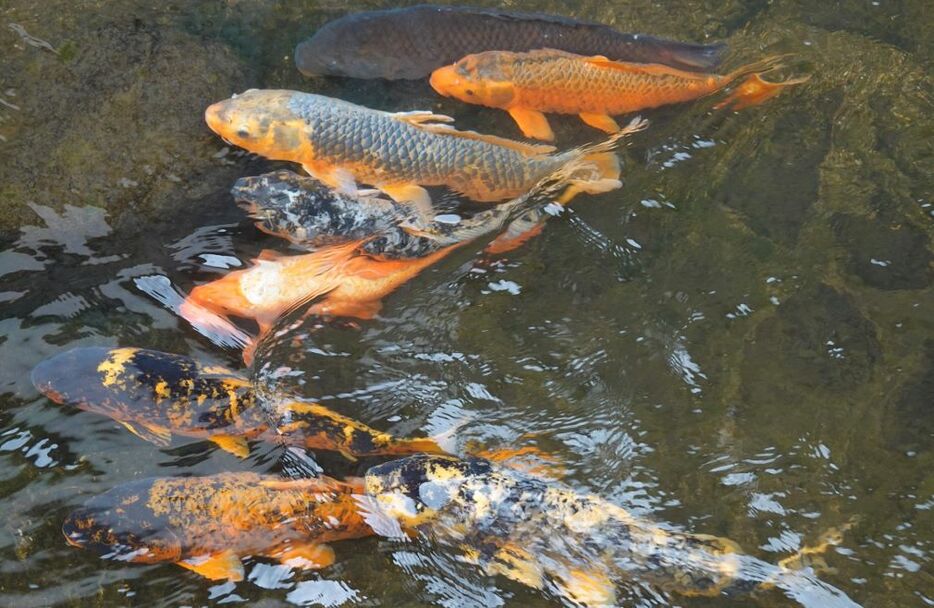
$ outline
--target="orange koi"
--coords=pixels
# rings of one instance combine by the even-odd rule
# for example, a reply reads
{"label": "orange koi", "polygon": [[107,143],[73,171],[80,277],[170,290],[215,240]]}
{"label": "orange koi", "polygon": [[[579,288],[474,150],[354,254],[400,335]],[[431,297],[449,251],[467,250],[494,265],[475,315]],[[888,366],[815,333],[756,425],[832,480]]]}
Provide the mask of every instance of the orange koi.
{"label": "orange koi", "polygon": [[552,141],[554,134],[544,113],[577,114],[588,125],[607,132],[615,132],[620,128],[612,116],[660,106],[694,100],[720,91],[742,77],[751,74],[755,77],[734,92],[738,105],[751,105],[772,97],[785,87],[803,82],[807,78],[775,83],[763,80],[760,74],[780,68],[780,57],[774,57],[743,66],[724,75],[686,71],[660,64],[647,64],[613,61],[603,56],[583,56],[550,49],[521,53],[491,51],[467,56],[454,64],[434,70],[430,83],[439,94],[469,103],[507,110],[526,137]]}
{"label": "orange koi", "polygon": [[247,472],[236,472],[204,477],[144,479],[123,484],[93,498],[66,518],[62,530],[69,545],[92,551],[106,558],[137,563],[172,562],[210,579],[239,581],[244,578],[243,557],[255,555],[273,558],[289,566],[304,569],[325,568],[335,561],[334,550],[325,543],[370,536],[372,532],[359,513],[356,498],[363,488],[359,482],[347,483],[324,477],[312,479],[289,480]]}
{"label": "orange koi", "polygon": [[290,256],[280,256],[268,250],[263,252],[251,268],[232,272],[220,279],[194,288],[180,307],[180,315],[194,323],[206,312],[256,320],[262,334],[285,312],[298,303],[320,297],[309,309],[307,314],[353,317],[367,319],[374,317],[381,307],[380,300],[424,269],[447,255],[460,244],[446,247],[421,258],[393,260],[373,257],[360,250],[365,240],[331,246],[309,254]]}

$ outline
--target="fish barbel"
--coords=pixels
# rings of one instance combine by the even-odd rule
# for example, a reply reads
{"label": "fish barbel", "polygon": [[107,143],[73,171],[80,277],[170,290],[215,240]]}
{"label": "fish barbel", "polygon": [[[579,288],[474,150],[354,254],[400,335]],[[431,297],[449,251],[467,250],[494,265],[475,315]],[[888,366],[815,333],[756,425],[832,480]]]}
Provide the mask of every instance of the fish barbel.
{"label": "fish barbel", "polygon": [[555,137],[544,113],[577,114],[587,124],[607,132],[615,132],[620,128],[612,116],[696,99],[718,92],[743,76],[750,76],[750,92],[740,86],[735,94],[738,107],[772,97],[785,87],[803,82],[806,78],[774,83],[763,80],[760,74],[779,68],[781,57],[774,57],[743,66],[724,75],[690,72],[659,64],[646,64],[612,61],[603,56],[583,56],[550,49],[544,49],[522,53],[493,51],[467,56],[454,64],[437,69],[431,76],[431,85],[438,93],[470,103],[507,110],[526,136],[549,141]]}
{"label": "fish barbel", "polygon": [[577,192],[600,193],[620,187],[618,158],[611,152],[582,148],[554,154],[554,147],[520,142],[452,128],[450,117],[420,111],[395,113],[374,110],[330,97],[285,90],[253,90],[209,106],[204,114],[208,126],[227,141],[268,158],[300,163],[313,177],[344,194],[356,194],[358,182],[372,185],[397,201],[415,204],[424,215],[431,213],[431,198],[422,186],[444,186],[477,202],[497,202],[523,195],[544,178],[581,156],[599,169],[592,179],[578,179],[569,185],[568,199]]}
{"label": "fish barbel", "polygon": [[719,43],[706,45],[678,42],[641,34],[622,33],[609,26],[561,16],[487,8],[425,5],[411,7],[353,13],[327,23],[312,36],[299,44],[294,52],[297,68],[305,75],[327,75],[360,78],[417,79],[426,77],[433,69],[453,62],[466,55],[491,50],[525,51],[543,48],[554,48],[586,55],[604,54],[618,60],[665,64],[688,70],[708,70],[716,67],[726,45]]}
{"label": "fish barbel", "polygon": [[[110,417],[144,440],[165,447],[174,435],[210,440],[223,449],[241,458],[249,455],[248,439],[262,439],[310,448],[337,451],[349,459],[377,455],[406,455],[423,452],[444,453],[434,440],[396,438],[317,404],[277,398],[275,421],[262,407],[250,382],[236,373],[221,366],[205,366],[186,356],[139,348],[78,347],[46,359],[34,368],[31,378],[37,389],[54,401]],[[274,432],[270,423],[278,427]]]}
{"label": "fish barbel", "polygon": [[853,608],[858,606],[838,590],[805,573],[759,560],[743,553],[733,540],[708,535],[679,532],[659,525],[595,495],[578,492],[556,481],[547,480],[494,464],[484,459],[418,455],[374,466],[364,475],[365,495],[360,500],[366,519],[378,534],[404,537],[413,533],[459,552],[490,574],[500,574],[536,589],[548,590],[581,606],[615,605],[617,583],[627,580],[645,581],[665,591],[688,596],[714,596],[776,587],[808,608]]}
{"label": "fish barbel", "polygon": [[324,477],[287,481],[278,477],[245,472],[235,472],[202,477],[144,479],[125,483],[91,499],[67,516],[62,529],[68,543],[111,559],[139,563],[173,562],[210,579],[243,580],[244,574],[241,558],[251,555],[270,557],[290,566],[306,569],[327,567],[335,561],[334,550],[325,543],[368,536],[373,533],[359,513],[354,497],[360,486]]}

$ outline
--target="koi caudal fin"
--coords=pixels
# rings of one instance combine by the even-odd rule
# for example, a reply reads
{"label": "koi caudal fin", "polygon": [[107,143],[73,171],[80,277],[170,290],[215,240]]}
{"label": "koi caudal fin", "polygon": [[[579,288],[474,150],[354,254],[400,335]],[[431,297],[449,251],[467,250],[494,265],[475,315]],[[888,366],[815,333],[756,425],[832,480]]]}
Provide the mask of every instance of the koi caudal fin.
{"label": "koi caudal fin", "polygon": [[765,74],[785,67],[782,61],[790,55],[777,55],[739,67],[722,77],[722,87],[744,78],[744,80],[735,86],[727,97],[713,107],[719,109],[730,107],[734,110],[738,110],[759,104],[775,96],[787,87],[803,83],[809,80],[809,76],[784,80],[780,82],[767,81],[762,77]]}
{"label": "koi caudal fin", "polygon": [[558,199],[558,203],[565,204],[579,193],[597,194],[621,188],[619,160],[615,152],[625,139],[635,133],[646,129],[650,122],[637,116],[627,125],[602,142],[583,146],[562,154],[568,159],[568,163],[558,172],[563,174],[568,187]]}

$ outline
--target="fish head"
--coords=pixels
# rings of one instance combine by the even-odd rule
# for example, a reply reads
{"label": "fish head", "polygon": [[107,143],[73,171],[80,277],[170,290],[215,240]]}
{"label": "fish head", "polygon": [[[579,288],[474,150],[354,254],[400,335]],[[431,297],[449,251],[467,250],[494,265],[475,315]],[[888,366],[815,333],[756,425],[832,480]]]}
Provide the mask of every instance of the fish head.
{"label": "fish head", "polygon": [[403,528],[412,529],[432,520],[446,512],[457,508],[460,503],[459,492],[462,486],[472,478],[490,471],[489,462],[478,459],[459,459],[451,456],[420,454],[378,465],[368,469],[364,479],[365,492],[379,508],[382,513],[399,522]]}
{"label": "fish head", "polygon": [[307,126],[304,120],[290,108],[290,102],[296,93],[288,90],[269,90],[252,89],[211,105],[205,110],[205,120],[209,128],[229,143],[274,160],[296,160],[300,158],[304,139],[302,135]]}
{"label": "fish head", "polygon": [[503,59],[503,54],[496,52],[486,52],[467,56],[454,64],[435,69],[430,78],[430,84],[439,94],[458,99],[464,102],[498,108],[507,108],[516,99],[515,86],[510,80]]}
{"label": "fish head", "polygon": [[300,72],[307,76],[351,76],[357,78],[414,78],[423,77],[425,72],[415,74],[396,58],[391,50],[396,45],[386,34],[392,31],[392,25],[384,20],[364,13],[353,15],[352,20],[340,19],[329,22],[316,31],[314,35],[298,44],[295,50],[295,62]]}
{"label": "fish head", "polygon": [[134,362],[141,349],[129,348],[78,347],[39,362],[30,375],[35,388],[56,403],[68,405],[118,418],[128,405],[127,395],[134,392]]}
{"label": "fish head", "polygon": [[[208,324],[212,321],[211,317],[220,314],[231,314],[236,316],[249,317],[254,313],[257,307],[255,302],[249,300],[241,288],[241,279],[246,271],[234,271],[214,281],[197,286],[192,290],[180,306],[179,314],[191,323],[199,323]],[[250,269],[252,272],[262,274],[264,267],[256,266]]]}
{"label": "fish head", "polygon": [[181,558],[182,548],[180,540],[166,525],[165,521],[147,506],[147,495],[153,480],[141,480],[119,486],[91,499],[82,507],[71,512],[64,521],[62,531],[69,545],[90,551],[104,558],[131,562],[152,563],[164,561],[176,561]]}
{"label": "fish head", "polygon": [[311,209],[315,209],[315,203],[328,196],[326,187],[313,178],[284,170],[257,176],[242,177],[236,182],[231,190],[233,196],[258,222],[258,227],[265,232],[289,238],[290,234],[300,228],[302,217]]}

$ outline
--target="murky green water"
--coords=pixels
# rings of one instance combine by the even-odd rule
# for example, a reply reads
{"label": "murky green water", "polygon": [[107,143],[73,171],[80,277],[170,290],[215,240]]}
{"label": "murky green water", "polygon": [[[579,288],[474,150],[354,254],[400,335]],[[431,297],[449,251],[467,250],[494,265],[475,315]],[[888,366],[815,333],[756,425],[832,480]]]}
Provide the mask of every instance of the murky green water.
{"label": "murky green water", "polygon": [[[812,74],[810,83],[738,115],[712,112],[708,101],[646,113],[653,124],[624,154],[627,180],[622,191],[576,203],[572,215],[550,221],[543,235],[504,257],[480,254],[482,243],[457,252],[388,298],[378,320],[311,333],[286,356],[307,373],[292,388],[350,416],[401,435],[434,434],[459,424],[458,445],[537,445],[560,456],[569,469],[568,482],[682,529],[731,537],[755,556],[774,563],[835,526],[856,522],[826,559],[834,571],[820,576],[866,607],[934,605],[934,256],[932,73],[934,23],[925,0],[815,2],[587,2],[576,3],[570,14],[640,31],[699,41],[708,38],[730,42],[732,64],[774,53],[794,53],[796,72]],[[332,95],[388,110],[432,109],[455,116],[462,127],[517,136],[509,117],[436,97],[426,84],[303,79],[291,65],[291,47],[327,19],[384,2],[228,2],[176,3],[0,0],[0,514],[0,604],[12,606],[91,605],[201,606],[224,603],[412,606],[549,605],[540,595],[502,578],[488,578],[445,555],[374,538],[337,544],[338,564],[319,573],[291,573],[260,559],[247,562],[248,581],[216,585],[172,565],[144,566],[108,562],[65,545],[59,528],[66,513],[97,492],[137,477],[277,469],[276,448],[258,443],[245,462],[202,442],[157,449],[102,417],[57,406],[35,393],[27,374],[40,359],[77,345],[128,345],[160,349],[237,366],[237,353],[219,351],[134,286],[133,278],[160,273],[185,290],[282,243],[259,234],[226,194],[235,177],[266,171],[274,165],[225,148],[200,122],[205,105],[249,87],[295,88]],[[679,606],[789,605],[778,593],[733,600],[672,599]],[[597,136],[570,118],[553,120],[561,143],[579,143]],[[320,455],[330,474],[358,474],[368,465]],[[664,601],[633,585],[629,605],[664,605]],[[509,6],[568,13],[569,5],[539,1]]]}

